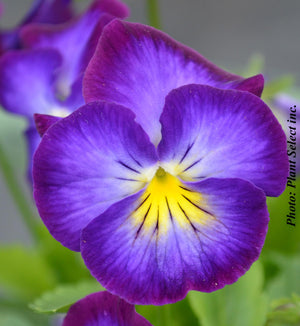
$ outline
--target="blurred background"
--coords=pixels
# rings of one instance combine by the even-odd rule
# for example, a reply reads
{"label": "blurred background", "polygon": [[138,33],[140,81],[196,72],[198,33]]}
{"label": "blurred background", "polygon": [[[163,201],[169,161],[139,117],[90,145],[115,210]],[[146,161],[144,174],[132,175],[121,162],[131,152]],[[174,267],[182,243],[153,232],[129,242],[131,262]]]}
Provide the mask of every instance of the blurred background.
{"label": "blurred background", "polygon": [[[300,35],[299,31],[300,11],[300,0],[281,1],[267,0],[227,0],[223,1],[209,0],[160,0],[160,7],[162,26],[162,30],[169,34],[177,40],[195,49],[211,61],[225,69],[239,73],[244,70],[250,58],[256,54],[261,55],[264,60],[264,68],[263,72],[266,80],[271,80],[285,74],[295,75],[296,85],[300,85]],[[0,172],[0,243],[20,242],[30,244],[30,238],[8,191],[4,183],[3,176]],[[19,162],[20,152],[24,158],[25,151],[22,137],[11,126],[10,122],[16,123],[17,118],[20,132],[23,128],[23,120],[15,117],[11,119],[5,116],[5,123],[1,122],[0,129],[0,141],[8,146],[11,159],[15,161],[16,167],[22,165],[24,170],[16,169],[21,185],[28,194],[29,200],[31,195],[24,180],[25,170],[25,162]],[[24,16],[31,4],[31,0],[3,0],[5,14],[0,19],[1,28],[6,27],[12,27]],[[148,23],[146,12],[146,0],[123,0],[131,9],[130,21]],[[90,1],[77,1],[79,10],[86,6]]]}

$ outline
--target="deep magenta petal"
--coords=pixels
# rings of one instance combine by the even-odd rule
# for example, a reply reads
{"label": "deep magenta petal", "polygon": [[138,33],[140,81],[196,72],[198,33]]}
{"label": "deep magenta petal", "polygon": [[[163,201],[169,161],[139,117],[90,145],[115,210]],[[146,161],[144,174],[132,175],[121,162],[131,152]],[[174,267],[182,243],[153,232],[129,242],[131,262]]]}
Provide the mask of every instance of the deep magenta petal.
{"label": "deep magenta petal", "polygon": [[60,117],[55,117],[57,116],[38,114],[34,114],[34,119],[36,127],[37,130],[40,136],[42,137],[47,130],[55,123],[61,119]]}
{"label": "deep magenta petal", "polygon": [[226,178],[236,177],[248,180],[265,191],[268,196],[279,196],[285,188],[288,171],[288,159],[286,151],[286,138],[280,125],[271,111],[260,98],[249,93],[235,90],[223,90],[201,85],[188,85],[174,90],[168,95],[163,113],[160,120],[162,125],[162,140],[158,147],[158,151],[164,168],[184,180],[197,182],[209,177]]}
{"label": "deep magenta petal", "polygon": [[249,79],[245,79],[239,76],[231,74],[219,68],[191,49],[177,42],[164,33],[148,26],[118,20],[114,20],[104,30],[95,53],[86,71],[83,86],[84,95],[86,102],[97,100],[104,100],[120,104],[133,110],[137,117],[137,122],[141,124],[155,144],[159,142],[160,132],[159,118],[162,112],[166,96],[173,89],[188,84],[205,84],[221,88],[240,88],[259,95],[263,87],[263,80],[260,75]]}
{"label": "deep magenta petal", "polygon": [[135,311],[134,306],[119,298],[107,292],[100,292],[91,294],[72,305],[67,314],[63,322],[63,326],[151,326],[151,324]]}

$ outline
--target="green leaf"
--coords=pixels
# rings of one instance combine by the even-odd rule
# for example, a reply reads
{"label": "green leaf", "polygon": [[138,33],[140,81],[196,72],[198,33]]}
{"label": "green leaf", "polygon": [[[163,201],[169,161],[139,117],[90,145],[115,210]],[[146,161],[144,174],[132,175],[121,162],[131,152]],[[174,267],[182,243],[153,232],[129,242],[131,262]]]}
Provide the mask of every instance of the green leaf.
{"label": "green leaf", "polygon": [[34,326],[26,317],[19,315],[14,312],[15,313],[0,313],[0,325],[3,326]]}
{"label": "green leaf", "polygon": [[299,325],[300,323],[300,297],[294,294],[291,298],[283,298],[272,302],[272,310],[268,315],[268,320],[267,325],[269,326],[286,324],[291,325]]}
{"label": "green leaf", "polygon": [[162,306],[136,306],[137,312],[144,316],[152,325],[163,326],[200,326],[197,319],[192,310],[187,299],[182,300],[176,303]]}
{"label": "green leaf", "polygon": [[41,240],[39,248],[40,252],[48,263],[52,270],[57,280],[57,284],[68,283],[74,283],[78,282],[83,279],[89,279],[93,280],[88,270],[84,264],[80,253],[74,252],[61,245],[61,244],[52,237],[47,229],[44,225],[41,225],[39,232],[39,236]]}
{"label": "green leaf", "polygon": [[23,179],[25,170],[26,160],[26,148],[25,139],[23,133],[26,127],[26,123],[24,118],[12,114],[5,111],[0,107],[0,126],[1,124],[0,133],[0,141],[5,151],[8,155],[9,160],[12,162],[14,169],[19,176]]}
{"label": "green leaf", "polygon": [[203,326],[257,326],[261,326],[265,324],[267,309],[267,301],[266,296],[262,293],[263,279],[263,271],[260,262],[255,262],[250,270],[235,283],[215,292],[211,293],[191,292],[188,296],[192,307],[199,320]]}
{"label": "green leaf", "polygon": [[0,259],[1,263],[0,274],[0,286],[3,290],[20,298],[27,300],[31,300],[45,291],[51,288],[55,285],[55,278],[44,259],[36,249],[29,249],[16,245],[11,246],[4,246],[0,247]]}
{"label": "green leaf", "polygon": [[101,291],[106,290],[95,280],[90,281],[84,281],[80,283],[74,284],[62,285],[58,287],[51,291],[46,292],[40,297],[30,304],[30,308],[37,312],[43,313],[66,312],[70,305],[76,302],[82,298],[92,293]]}
{"label": "green leaf", "polygon": [[22,302],[15,300],[10,300],[0,299],[0,325],[3,326],[30,326],[49,326],[49,315],[43,315],[37,314],[28,308],[28,305]]}
{"label": "green leaf", "polygon": [[[283,194],[277,198],[267,198],[268,209],[270,216],[269,228],[263,250],[263,253],[271,251],[271,252],[276,251],[283,253],[291,254],[300,252],[300,217],[299,210],[300,209],[296,210],[297,214],[296,219],[296,226],[292,226],[287,224],[287,216],[289,213],[289,201],[290,193],[292,188],[287,187]],[[300,178],[297,178],[296,185],[296,189],[300,189]]]}
{"label": "green leaf", "polygon": [[271,254],[271,252],[267,257],[268,259],[272,259],[273,262],[277,267],[279,271],[275,277],[269,282],[267,288],[266,286],[266,291],[270,300],[276,300],[283,297],[290,297],[294,293],[300,296],[300,284],[299,280],[300,272],[300,254],[293,256],[285,256],[281,254],[275,253]]}

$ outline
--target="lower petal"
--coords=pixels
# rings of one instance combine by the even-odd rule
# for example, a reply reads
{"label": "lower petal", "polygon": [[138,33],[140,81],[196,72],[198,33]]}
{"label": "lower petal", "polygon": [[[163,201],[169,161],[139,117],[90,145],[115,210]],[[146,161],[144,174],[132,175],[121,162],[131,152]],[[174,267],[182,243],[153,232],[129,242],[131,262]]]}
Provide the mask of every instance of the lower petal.
{"label": "lower petal", "polygon": [[82,232],[81,252],[87,266],[100,283],[111,292],[134,304],[163,304],[175,302],[184,298],[189,290],[211,292],[234,282],[248,270],[253,262],[257,259],[262,248],[267,230],[268,216],[264,193],[252,184],[240,179],[208,179],[196,184],[180,184],[180,194],[174,197],[170,192],[161,203],[158,210],[150,196],[145,198],[146,192],[142,191],[117,203],[91,222]]}

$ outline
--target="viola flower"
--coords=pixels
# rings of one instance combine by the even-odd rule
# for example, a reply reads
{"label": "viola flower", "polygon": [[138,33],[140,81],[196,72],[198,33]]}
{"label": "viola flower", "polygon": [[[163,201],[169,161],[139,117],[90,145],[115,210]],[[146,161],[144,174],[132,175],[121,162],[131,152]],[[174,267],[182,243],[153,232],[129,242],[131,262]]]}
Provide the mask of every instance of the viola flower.
{"label": "viola flower", "polygon": [[[26,117],[29,125],[26,131],[30,161],[40,139],[35,127],[34,116],[35,113],[52,115],[60,117],[66,116],[85,103],[82,94],[82,81],[83,73],[93,53],[104,26],[118,15],[118,17],[124,17],[129,13],[124,4],[116,0],[99,0],[93,2],[86,12],[75,19],[63,24],[52,25],[48,24],[31,24],[24,27],[21,32],[22,42],[28,49],[9,52],[0,58],[0,104],[9,112]],[[29,166],[29,176],[31,176],[31,160]]]}
{"label": "viola flower", "polygon": [[[281,127],[269,108],[256,96],[248,92],[218,89],[210,86],[193,84],[180,87],[171,91],[167,96],[158,122],[144,124],[150,132],[146,132],[133,111],[117,104],[103,101],[91,102],[55,123],[46,131],[34,156],[34,195],[40,215],[51,234],[65,246],[72,250],[79,251],[92,274],[107,290],[134,304],[165,304],[181,300],[189,290],[211,292],[234,282],[247,271],[259,255],[267,232],[268,218],[265,196],[277,196],[284,190],[288,169],[288,161],[286,153],[286,139]],[[145,107],[143,114],[151,116],[145,94],[141,93],[141,100]],[[149,139],[159,139],[157,132],[162,136],[157,146]]]}
{"label": "viola flower", "polygon": [[150,323],[135,311],[134,306],[119,298],[105,291],[92,294],[80,300],[71,306],[63,322],[63,326],[104,326],[102,325],[111,326],[151,326]]}
{"label": "viola flower", "polygon": [[14,28],[9,30],[0,30],[0,55],[9,50],[21,48],[21,44],[19,35],[20,29],[28,24],[34,23],[53,24],[57,24],[62,23],[70,19],[73,15],[72,0],[35,0],[32,5],[28,12],[21,22]]}

